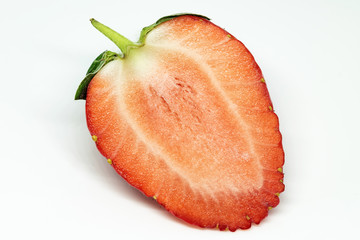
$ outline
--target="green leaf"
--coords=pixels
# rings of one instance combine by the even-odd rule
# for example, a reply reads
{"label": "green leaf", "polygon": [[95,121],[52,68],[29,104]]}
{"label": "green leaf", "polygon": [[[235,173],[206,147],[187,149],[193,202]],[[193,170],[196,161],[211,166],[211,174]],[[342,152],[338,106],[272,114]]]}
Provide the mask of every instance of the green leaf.
{"label": "green leaf", "polygon": [[109,51],[105,51],[99,55],[93,62],[89,68],[84,79],[83,79],[78,88],[75,95],[75,100],[77,100],[81,99],[86,100],[87,89],[90,82],[97,73],[108,63],[118,57],[120,57],[116,53]]}
{"label": "green leaf", "polygon": [[172,19],[178,17],[186,15],[189,15],[203,18],[207,20],[209,20],[211,19],[207,17],[202,15],[197,14],[185,13],[178,13],[180,14],[175,14],[163,17],[158,20],[153,24],[142,29],[138,43],[143,44],[144,44],[147,34],[156,27],[162,23]]}

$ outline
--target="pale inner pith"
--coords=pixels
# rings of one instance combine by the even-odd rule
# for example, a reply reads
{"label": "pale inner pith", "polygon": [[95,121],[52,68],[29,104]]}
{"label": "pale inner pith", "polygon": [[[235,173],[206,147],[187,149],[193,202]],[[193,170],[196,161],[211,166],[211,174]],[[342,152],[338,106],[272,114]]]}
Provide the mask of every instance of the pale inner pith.
{"label": "pale inner pith", "polygon": [[143,52],[147,57],[140,58],[141,52],[137,53],[138,59],[131,59],[127,62],[121,77],[122,84],[119,90],[121,94],[119,105],[134,129],[154,155],[158,155],[160,161],[165,161],[168,166],[185,179],[194,189],[198,186],[220,191],[224,190],[224,184],[233,191],[243,191],[261,187],[262,181],[259,164],[255,157],[250,150],[249,134],[239,116],[224,98],[223,93],[214,83],[214,79],[210,79],[210,74],[206,71],[195,61],[187,56],[173,53],[165,53],[149,50]]}

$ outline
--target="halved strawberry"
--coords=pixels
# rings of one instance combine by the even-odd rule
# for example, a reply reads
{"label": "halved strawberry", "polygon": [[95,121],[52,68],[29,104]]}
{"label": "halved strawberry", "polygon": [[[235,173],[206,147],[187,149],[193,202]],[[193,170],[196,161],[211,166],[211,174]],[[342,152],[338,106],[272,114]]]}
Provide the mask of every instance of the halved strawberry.
{"label": "halved strawberry", "polygon": [[206,18],[198,15],[182,14],[163,18],[143,30],[139,42],[134,43],[96,21],[92,20],[93,25],[117,44],[122,51],[121,55],[107,51],[100,55],[90,68],[86,77],[78,89],[76,99],[86,98],[86,111],[88,127],[99,150],[121,176],[147,196],[152,197],[174,215],[188,222],[202,227],[234,230],[250,228],[252,222],[258,223],[268,214],[268,210],[279,203],[279,193],[284,190],[282,167],[284,163],[284,157],[278,123],[261,71],[253,57],[243,44],[221,28],[213,24]]}

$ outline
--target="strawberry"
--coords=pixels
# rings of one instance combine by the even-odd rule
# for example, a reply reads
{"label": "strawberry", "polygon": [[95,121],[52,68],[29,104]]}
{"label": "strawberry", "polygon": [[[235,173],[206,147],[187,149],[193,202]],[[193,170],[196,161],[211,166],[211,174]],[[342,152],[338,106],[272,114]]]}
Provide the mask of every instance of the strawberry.
{"label": "strawberry", "polygon": [[250,228],[252,223],[258,223],[268,215],[268,211],[279,204],[279,193],[284,191],[282,167],[284,163],[284,156],[278,119],[274,111],[261,70],[246,47],[232,35],[214,24],[206,17],[190,14],[180,14],[162,18],[155,23],[143,29],[138,42],[134,43],[93,19],[91,23],[117,45],[122,50],[120,54],[108,51],[103,52],[92,64],[85,78],[78,88],[75,99],[86,99],[86,113],[88,128],[97,147],[116,171],[130,184],[144,193],[147,197],[152,197],[174,215],[190,223],[206,228],[228,229],[232,231]]}

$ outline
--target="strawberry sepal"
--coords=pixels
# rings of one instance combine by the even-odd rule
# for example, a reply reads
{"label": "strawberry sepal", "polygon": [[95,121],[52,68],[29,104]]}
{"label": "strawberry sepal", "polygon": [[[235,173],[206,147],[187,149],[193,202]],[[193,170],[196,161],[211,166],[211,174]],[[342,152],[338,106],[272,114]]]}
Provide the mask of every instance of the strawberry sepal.
{"label": "strawberry sepal", "polygon": [[105,51],[99,55],[93,62],[89,68],[84,79],[83,79],[78,88],[75,95],[75,100],[79,100],[81,99],[86,100],[87,90],[89,84],[93,78],[105,65],[113,60],[118,57],[119,57],[118,54],[110,51]]}

